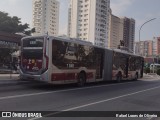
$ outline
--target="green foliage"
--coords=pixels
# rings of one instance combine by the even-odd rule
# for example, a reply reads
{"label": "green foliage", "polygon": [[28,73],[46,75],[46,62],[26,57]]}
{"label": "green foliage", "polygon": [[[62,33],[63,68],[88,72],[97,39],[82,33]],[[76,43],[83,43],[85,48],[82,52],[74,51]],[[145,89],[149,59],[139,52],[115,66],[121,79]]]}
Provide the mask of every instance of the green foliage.
{"label": "green foliage", "polygon": [[160,75],[160,69],[158,69],[157,72],[158,75]]}
{"label": "green foliage", "polygon": [[10,61],[11,63],[11,54],[17,50],[13,49],[15,50],[8,48],[0,48],[0,63],[7,63],[7,65]]}
{"label": "green foliage", "polygon": [[[21,23],[21,19],[16,16],[11,17],[8,13],[2,12],[0,10],[0,31],[8,33],[14,33],[12,34],[18,33],[22,33],[27,35],[31,35],[31,33],[35,32],[35,29],[34,28],[30,30],[29,29],[29,24],[26,23],[24,24]],[[0,63],[8,63],[12,61],[10,61],[11,59],[11,54],[16,51],[15,49],[7,48],[0,48]]]}
{"label": "green foliage", "polygon": [[148,73],[150,73],[150,69],[151,68],[148,67],[144,68],[144,72],[147,74]]}
{"label": "green foliage", "polygon": [[35,31],[35,29],[29,30],[28,31],[29,27],[29,24],[25,23],[26,24],[22,24],[20,20],[22,20],[16,16],[11,17],[11,16],[8,15],[8,13],[5,13],[0,11],[0,31],[6,32],[9,33],[23,33],[29,35],[33,32]]}
{"label": "green foliage", "polygon": [[32,30],[25,31],[24,35],[25,34],[28,35],[32,35],[30,34],[35,32],[35,28],[30,29]]}

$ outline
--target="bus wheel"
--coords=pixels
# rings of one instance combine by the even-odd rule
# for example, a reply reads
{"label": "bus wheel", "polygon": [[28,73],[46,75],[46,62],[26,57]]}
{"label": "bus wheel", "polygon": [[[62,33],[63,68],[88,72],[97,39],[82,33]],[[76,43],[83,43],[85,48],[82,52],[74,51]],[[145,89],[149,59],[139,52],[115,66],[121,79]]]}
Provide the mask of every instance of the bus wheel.
{"label": "bus wheel", "polygon": [[80,87],[84,86],[86,82],[86,78],[84,73],[80,73],[78,77],[78,80],[77,85]]}
{"label": "bus wheel", "polygon": [[121,83],[122,78],[122,74],[119,72],[117,75],[116,81],[119,83],[120,81]]}

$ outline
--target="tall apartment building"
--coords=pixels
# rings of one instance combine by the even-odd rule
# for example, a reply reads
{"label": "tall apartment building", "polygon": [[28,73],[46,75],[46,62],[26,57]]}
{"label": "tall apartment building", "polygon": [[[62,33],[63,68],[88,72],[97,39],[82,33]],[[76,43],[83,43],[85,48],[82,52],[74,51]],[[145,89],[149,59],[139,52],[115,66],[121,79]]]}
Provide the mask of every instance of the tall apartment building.
{"label": "tall apartment building", "polygon": [[125,43],[125,46],[128,50],[129,51],[133,52],[134,51],[134,47],[135,35],[135,20],[131,18],[124,17],[120,19],[123,21],[123,39]]}
{"label": "tall apartment building", "polygon": [[67,34],[70,38],[71,34],[71,21],[72,23],[71,12],[72,8],[70,7],[72,7],[71,2],[68,10],[68,28],[67,32],[69,32]]}
{"label": "tall apartment building", "polygon": [[120,40],[123,40],[123,22],[120,18],[116,16],[111,13],[110,15],[109,24],[109,33],[108,37],[109,35],[108,44],[108,48],[115,49],[119,48],[118,47],[119,44],[120,46]]}
{"label": "tall apartment building", "polygon": [[135,52],[136,54],[140,54],[140,55],[149,57],[158,56],[160,55],[160,37],[154,37],[153,40],[149,40],[137,42],[135,44]]}
{"label": "tall apartment building", "polygon": [[72,23],[68,25],[68,33],[69,37],[76,38],[80,38],[78,39],[89,41],[93,43],[95,45],[102,47],[107,47],[108,45],[108,33],[109,19],[110,1],[111,0],[71,0],[70,3],[71,4],[69,12],[69,19],[71,22]]}
{"label": "tall apartment building", "polygon": [[134,19],[125,17],[121,18],[116,16],[111,13],[110,12],[109,27],[109,32],[108,47],[112,49],[116,49],[120,44],[120,40],[123,40],[125,45],[124,48],[126,50],[133,53],[134,52],[134,48],[135,32],[135,21]]}
{"label": "tall apartment building", "polygon": [[59,2],[56,0],[34,0],[32,1],[33,7],[33,27],[34,27],[36,32],[33,34],[46,34],[48,33],[50,35],[58,35],[59,25]]}

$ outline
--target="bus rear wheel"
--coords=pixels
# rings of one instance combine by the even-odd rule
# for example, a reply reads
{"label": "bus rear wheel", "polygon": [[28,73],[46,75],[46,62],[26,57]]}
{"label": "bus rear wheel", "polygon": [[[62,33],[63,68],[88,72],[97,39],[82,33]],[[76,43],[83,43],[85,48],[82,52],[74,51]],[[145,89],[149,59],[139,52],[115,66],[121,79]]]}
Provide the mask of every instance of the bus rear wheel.
{"label": "bus rear wheel", "polygon": [[86,81],[86,77],[84,73],[80,73],[78,77],[78,79],[77,83],[78,87],[83,87],[85,85]]}

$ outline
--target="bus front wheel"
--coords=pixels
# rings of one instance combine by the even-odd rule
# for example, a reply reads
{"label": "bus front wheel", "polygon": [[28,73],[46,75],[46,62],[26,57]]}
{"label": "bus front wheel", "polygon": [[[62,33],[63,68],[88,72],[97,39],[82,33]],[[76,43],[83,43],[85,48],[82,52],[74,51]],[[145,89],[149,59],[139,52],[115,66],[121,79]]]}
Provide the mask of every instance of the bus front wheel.
{"label": "bus front wheel", "polygon": [[84,73],[80,73],[78,77],[78,80],[77,85],[80,87],[84,86],[86,82],[86,77]]}

